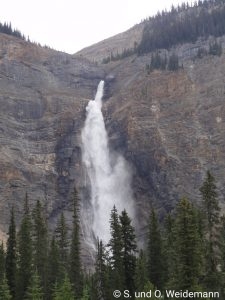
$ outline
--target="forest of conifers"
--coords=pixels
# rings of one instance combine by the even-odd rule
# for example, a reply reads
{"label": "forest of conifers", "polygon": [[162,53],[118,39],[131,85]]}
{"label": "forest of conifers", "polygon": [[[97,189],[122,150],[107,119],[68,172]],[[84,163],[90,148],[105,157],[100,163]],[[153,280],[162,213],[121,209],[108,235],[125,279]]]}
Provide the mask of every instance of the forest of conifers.
{"label": "forest of conifers", "polygon": [[107,63],[111,61],[118,60],[134,54],[143,55],[152,52],[156,52],[161,49],[171,50],[177,46],[186,43],[195,43],[199,38],[207,40],[210,36],[216,38],[223,36],[225,33],[225,0],[200,0],[194,2],[192,5],[187,2],[177,6],[178,7],[172,6],[171,11],[166,11],[158,12],[158,14],[143,21],[144,25],[144,28],[140,44],[135,43],[133,49],[126,49],[121,53],[115,54],[111,53],[109,57],[103,59],[103,63]]}
{"label": "forest of conifers", "polygon": [[10,24],[6,23],[2,24],[1,22],[0,24],[0,33],[2,33],[14,36],[25,40],[25,36],[21,34],[21,32],[19,30],[15,29],[12,28],[11,23]]}
{"label": "forest of conifers", "polygon": [[12,207],[6,247],[2,244],[0,248],[0,299],[25,300],[98,300],[102,299],[109,300],[114,299],[113,290],[128,291],[131,299],[135,299],[134,293],[158,289],[163,293],[165,289],[194,291],[200,292],[215,291],[220,294],[220,299],[224,299],[225,295],[225,216],[221,215],[218,200],[217,190],[215,180],[211,173],[207,172],[205,180],[200,188],[201,198],[201,203],[195,205],[186,198],[181,199],[173,211],[166,215],[163,222],[159,224],[156,212],[152,207],[149,214],[148,230],[144,249],[138,249],[135,233],[132,221],[125,210],[120,213],[113,206],[109,220],[111,236],[107,246],[98,240],[94,272],[88,275],[82,266],[81,251],[81,239],[78,192],[74,189],[73,202],[73,226],[69,229],[63,211],[54,232],[49,232],[44,208],[38,200],[35,207],[30,213],[28,196],[25,197],[23,217],[17,233],[15,225],[14,212]]}
{"label": "forest of conifers", "polygon": [[204,38],[206,39],[210,36],[219,37],[225,34],[225,0],[210,0],[202,1],[195,2],[192,6],[184,3],[176,8],[172,7],[170,12],[163,11],[145,21],[145,26],[141,42],[136,51],[140,54],[146,53],[160,49],[168,49],[179,44],[190,42],[195,42],[199,38]]}

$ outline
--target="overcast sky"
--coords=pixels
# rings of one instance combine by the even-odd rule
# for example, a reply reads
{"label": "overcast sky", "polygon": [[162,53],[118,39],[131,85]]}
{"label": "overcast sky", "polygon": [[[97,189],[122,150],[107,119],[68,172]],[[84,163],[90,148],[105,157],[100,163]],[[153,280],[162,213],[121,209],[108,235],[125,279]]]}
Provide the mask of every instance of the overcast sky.
{"label": "overcast sky", "polygon": [[79,0],[5,0],[0,2],[1,17],[0,22],[11,22],[13,27],[19,29],[25,36],[29,36],[32,41],[40,42],[43,45],[47,45],[57,50],[64,51],[71,54],[76,52],[81,49],[121,32],[125,31],[145,18],[155,14],[165,8],[169,9],[172,4],[176,5],[183,2],[187,2],[191,3],[193,1],[171,0]]}

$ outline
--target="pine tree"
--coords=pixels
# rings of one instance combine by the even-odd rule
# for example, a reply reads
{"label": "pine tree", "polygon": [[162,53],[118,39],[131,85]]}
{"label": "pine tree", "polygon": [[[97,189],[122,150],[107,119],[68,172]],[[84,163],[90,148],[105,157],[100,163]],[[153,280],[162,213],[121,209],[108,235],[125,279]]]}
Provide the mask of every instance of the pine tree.
{"label": "pine tree", "polygon": [[141,291],[145,292],[145,297],[144,294],[142,298],[141,296],[141,299],[148,300],[149,298],[153,300],[156,300],[162,297],[157,296],[159,295],[157,293],[155,297],[155,289],[154,285],[151,282],[147,281],[149,282],[145,283],[143,290],[137,292],[143,292]]}
{"label": "pine tree", "polygon": [[54,288],[57,282],[60,282],[61,280],[60,275],[61,277],[60,269],[60,265],[59,250],[58,245],[56,241],[54,236],[53,236],[50,244],[50,248],[48,254],[48,262],[47,271],[48,279],[47,277],[48,286],[46,294],[47,294],[47,299],[51,299],[51,298],[53,291]]}
{"label": "pine tree", "polygon": [[2,282],[4,277],[5,271],[5,254],[3,242],[0,245],[0,285]]}
{"label": "pine tree", "polygon": [[84,285],[83,294],[81,300],[89,300],[90,298],[89,293],[89,289],[87,285],[85,287]]}
{"label": "pine tree", "polygon": [[219,44],[216,40],[214,43],[210,43],[209,48],[209,53],[210,55],[214,55],[221,56],[222,52],[222,46],[220,42]]}
{"label": "pine tree", "polygon": [[56,285],[55,288],[53,298],[53,300],[74,300],[74,294],[72,288],[72,286],[67,275],[66,275],[64,279],[61,283],[60,285]]}
{"label": "pine tree", "polygon": [[179,60],[177,55],[176,54],[172,54],[169,58],[168,63],[168,70],[171,71],[175,71],[179,69]]}
{"label": "pine tree", "polygon": [[20,300],[25,296],[28,287],[30,283],[30,280],[32,276],[32,246],[31,229],[32,223],[31,225],[31,220],[29,208],[28,203],[28,197],[26,193],[23,217],[21,222],[20,229],[18,235],[18,265],[17,288],[17,299]]}
{"label": "pine tree", "polygon": [[130,295],[133,295],[135,290],[135,284],[134,280],[136,265],[136,256],[137,248],[135,232],[134,228],[131,224],[131,220],[128,215],[126,211],[124,210],[119,217],[121,226],[121,230],[122,246],[123,246],[122,253],[123,265],[125,284],[125,289],[129,290],[130,291]]}
{"label": "pine tree", "polygon": [[10,291],[11,294],[13,298],[15,298],[16,290],[16,282],[17,262],[17,257],[16,253],[17,249],[16,236],[16,229],[14,215],[14,210],[12,207],[11,211],[11,215],[9,228],[8,235],[7,245],[6,256],[6,276]]}
{"label": "pine tree", "polygon": [[98,299],[102,299],[109,298],[105,296],[108,295],[107,275],[106,256],[104,247],[102,241],[98,241],[97,250],[97,255],[96,259],[94,283],[95,283],[95,288],[97,296]]}
{"label": "pine tree", "polygon": [[191,203],[185,198],[184,198],[178,203],[175,223],[176,245],[177,266],[176,281],[176,289],[187,289],[193,291],[200,289],[199,279],[202,275],[202,257],[198,224],[196,211]]}
{"label": "pine tree", "polygon": [[217,188],[215,183],[215,179],[209,171],[206,172],[206,177],[200,190],[202,196],[203,206],[204,211],[206,216],[206,233],[208,237],[207,239],[206,256],[206,274],[205,283],[207,288],[211,290],[217,290],[220,286],[220,275],[218,272],[218,265],[220,264],[219,245],[219,215],[220,211],[218,199]]}
{"label": "pine tree", "polygon": [[205,180],[200,190],[202,197],[204,209],[207,218],[207,222],[208,230],[210,234],[210,238],[213,234],[213,227],[219,223],[219,213],[220,211],[218,199],[217,188],[215,183],[215,179],[210,172],[211,171],[207,171]]}
{"label": "pine tree", "polygon": [[162,246],[162,242],[161,235],[156,214],[153,208],[151,209],[149,226],[148,239],[147,261],[147,265],[149,281],[156,287],[160,289],[161,287],[162,289],[163,281],[163,265]]}
{"label": "pine tree", "polygon": [[4,275],[2,282],[0,284],[0,299],[3,300],[12,300],[12,296],[11,296],[9,288],[6,277]]}
{"label": "pine tree", "polygon": [[47,227],[44,215],[43,208],[39,200],[38,200],[32,214],[33,216],[33,261],[34,269],[36,269],[42,285],[44,289],[44,293],[46,291],[47,287],[47,266],[48,244]]}
{"label": "pine tree", "polygon": [[83,277],[81,264],[80,251],[80,230],[79,209],[79,199],[77,191],[75,187],[74,192],[73,214],[73,220],[72,237],[70,251],[70,278],[73,285],[74,290],[76,297],[80,297],[82,294],[83,286]]}
{"label": "pine tree", "polygon": [[177,268],[178,262],[177,264],[176,245],[175,222],[174,218],[169,213],[166,217],[165,223],[164,240],[164,253],[163,257],[165,258],[165,271],[166,269],[165,276],[165,282],[167,283],[167,287],[175,287],[176,281]]}
{"label": "pine tree", "polygon": [[119,220],[118,212],[115,206],[115,204],[111,212],[110,223],[110,228],[111,238],[108,245],[109,247],[110,254],[111,272],[111,289],[112,291],[116,289],[120,290],[124,290],[124,286],[125,280],[124,275],[123,254],[123,248],[122,237],[121,226]]}
{"label": "pine tree", "polygon": [[148,282],[147,265],[147,261],[145,253],[141,249],[139,256],[137,260],[136,266],[135,277],[135,283],[136,291],[144,291],[144,287],[147,283]]}
{"label": "pine tree", "polygon": [[59,254],[60,268],[61,278],[63,278],[67,269],[68,265],[68,249],[69,245],[68,236],[68,229],[63,212],[62,212],[59,220],[57,225],[56,232],[56,239],[58,246],[59,250]]}
{"label": "pine tree", "polygon": [[[225,282],[225,217],[224,215],[221,219],[221,240],[220,244],[221,254],[221,269],[222,273],[221,277],[221,282]],[[222,296],[225,300],[225,285],[224,285],[221,292],[222,292]]]}
{"label": "pine tree", "polygon": [[28,300],[43,300],[43,294],[41,286],[40,278],[37,271],[33,274],[33,275],[31,279],[30,285],[28,286],[25,299]]}
{"label": "pine tree", "polygon": [[151,57],[150,70],[159,69],[163,68],[162,67],[162,61],[161,57],[159,53],[159,51],[156,51],[158,52],[152,54]]}
{"label": "pine tree", "polygon": [[225,214],[221,219],[221,244],[220,242],[221,250],[221,255],[222,259],[221,268],[223,273],[225,274]]}

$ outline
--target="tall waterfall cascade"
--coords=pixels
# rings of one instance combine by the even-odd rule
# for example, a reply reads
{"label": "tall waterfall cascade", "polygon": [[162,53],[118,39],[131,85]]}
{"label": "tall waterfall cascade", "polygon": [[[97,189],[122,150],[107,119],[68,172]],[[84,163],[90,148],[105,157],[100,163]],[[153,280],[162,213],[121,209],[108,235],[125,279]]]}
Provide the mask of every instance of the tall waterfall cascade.
{"label": "tall waterfall cascade", "polygon": [[91,191],[90,200],[92,217],[85,221],[89,223],[88,227],[92,229],[95,237],[100,239],[105,243],[109,242],[110,234],[110,224],[109,226],[110,213],[114,205],[120,213],[125,208],[132,218],[133,212],[133,205],[131,185],[131,173],[128,165],[124,158],[117,153],[110,151],[108,144],[108,137],[101,108],[102,108],[102,99],[104,92],[104,81],[100,81],[95,98],[95,100],[90,100],[86,108],[86,118],[84,127],[81,134],[82,142],[82,158],[89,180]]}

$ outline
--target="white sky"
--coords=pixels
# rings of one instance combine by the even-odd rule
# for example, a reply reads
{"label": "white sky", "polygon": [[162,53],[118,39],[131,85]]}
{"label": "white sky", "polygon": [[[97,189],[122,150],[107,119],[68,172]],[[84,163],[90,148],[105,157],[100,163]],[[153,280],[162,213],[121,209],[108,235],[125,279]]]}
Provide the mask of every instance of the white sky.
{"label": "white sky", "polygon": [[71,54],[76,52],[81,49],[121,32],[125,31],[145,18],[155,14],[165,8],[169,9],[173,3],[176,7],[178,3],[187,2],[191,3],[191,0],[112,0],[33,0],[0,0],[0,12],[1,10],[0,22],[11,22],[13,27],[19,29],[25,36],[29,36],[31,40]]}

